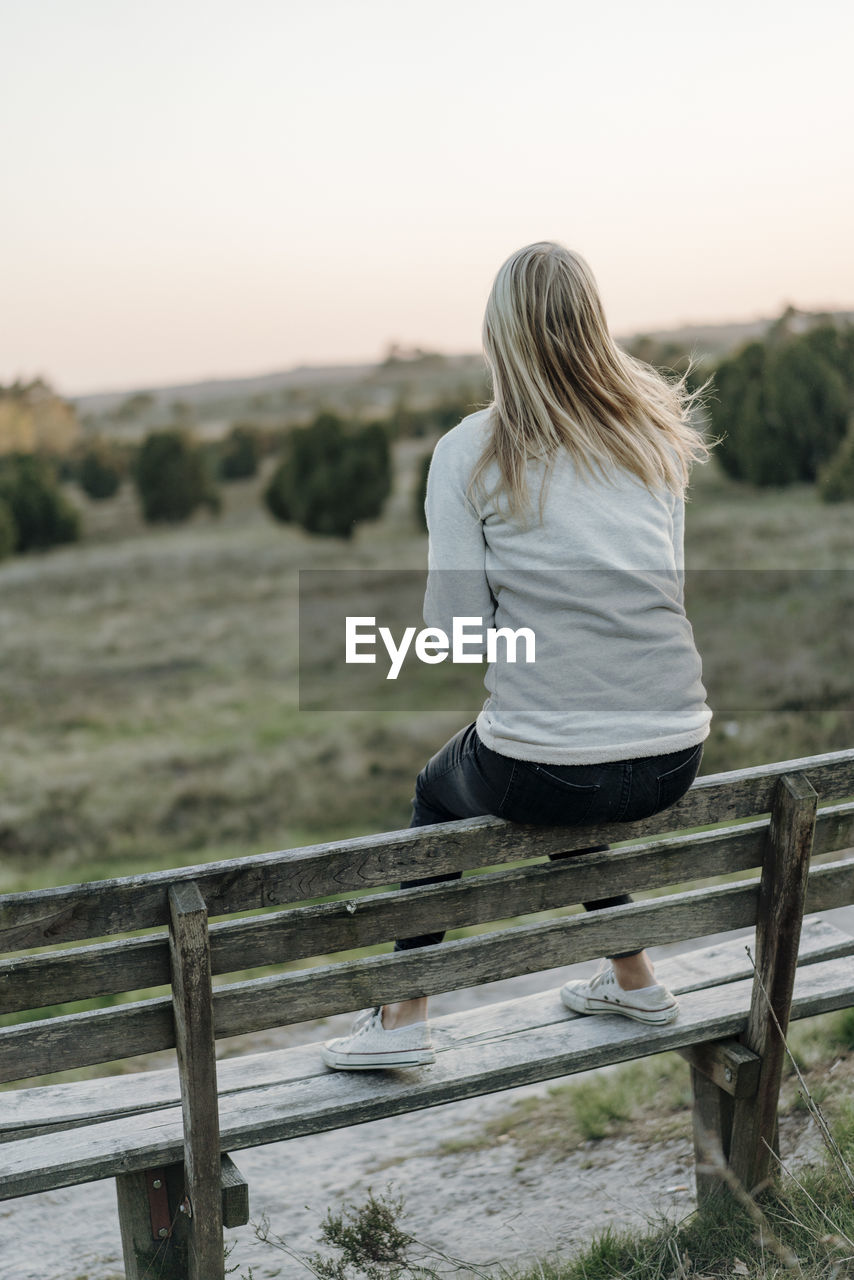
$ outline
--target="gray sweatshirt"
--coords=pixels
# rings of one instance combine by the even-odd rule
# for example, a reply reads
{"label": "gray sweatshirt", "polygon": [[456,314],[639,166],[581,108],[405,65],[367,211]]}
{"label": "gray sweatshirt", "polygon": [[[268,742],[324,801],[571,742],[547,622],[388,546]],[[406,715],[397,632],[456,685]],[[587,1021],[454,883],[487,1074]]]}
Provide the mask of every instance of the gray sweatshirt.
{"label": "gray sweatshirt", "polygon": [[[489,430],[488,409],[469,416],[437,442],[428,477],[426,511],[429,534],[428,581],[424,607],[424,622],[452,635],[454,617],[479,618],[485,628],[530,629],[536,644],[517,643],[515,663],[508,660],[511,649],[498,640],[484,680],[489,695],[476,721],[477,733],[489,748],[509,757],[542,763],[585,764],[667,754],[696,744],[708,737],[711,715],[701,677],[701,663],[684,607],[684,500],[664,489],[652,493],[639,479],[619,468],[590,477],[579,474],[568,454],[560,454],[549,471],[541,522],[537,505],[546,465],[536,459],[527,464],[531,511],[527,519],[509,517],[505,501],[488,498],[477,508],[465,494]],[[495,463],[484,477],[487,492],[498,477]],[[479,646],[468,643],[465,653],[478,654]]]}

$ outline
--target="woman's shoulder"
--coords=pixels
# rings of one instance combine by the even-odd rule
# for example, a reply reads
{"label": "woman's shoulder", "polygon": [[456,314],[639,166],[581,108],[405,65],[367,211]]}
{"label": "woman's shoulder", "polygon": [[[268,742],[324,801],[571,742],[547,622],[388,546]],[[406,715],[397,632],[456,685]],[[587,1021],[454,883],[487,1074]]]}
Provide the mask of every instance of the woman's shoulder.
{"label": "woman's shoulder", "polygon": [[456,463],[467,466],[475,464],[486,445],[491,427],[491,409],[485,408],[468,415],[441,437],[434,448],[433,460],[440,459],[447,464]]}

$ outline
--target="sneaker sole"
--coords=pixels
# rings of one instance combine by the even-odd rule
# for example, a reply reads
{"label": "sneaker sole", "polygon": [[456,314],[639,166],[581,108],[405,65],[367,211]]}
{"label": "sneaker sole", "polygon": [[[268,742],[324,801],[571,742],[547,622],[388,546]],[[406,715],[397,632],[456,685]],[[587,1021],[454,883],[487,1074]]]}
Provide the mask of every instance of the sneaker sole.
{"label": "sneaker sole", "polygon": [[560,998],[565,1007],[578,1014],[585,1015],[601,1015],[616,1014],[641,1022],[656,1025],[668,1024],[678,1017],[678,1005],[673,1005],[661,1010],[651,1011],[638,1009],[603,1001],[593,1001],[585,997],[578,997],[573,993],[561,989]]}
{"label": "sneaker sole", "polygon": [[390,1051],[382,1053],[358,1054],[347,1054],[328,1049],[324,1045],[321,1050],[322,1061],[329,1067],[342,1070],[372,1070],[429,1065],[436,1061],[435,1051],[431,1049],[406,1051]]}

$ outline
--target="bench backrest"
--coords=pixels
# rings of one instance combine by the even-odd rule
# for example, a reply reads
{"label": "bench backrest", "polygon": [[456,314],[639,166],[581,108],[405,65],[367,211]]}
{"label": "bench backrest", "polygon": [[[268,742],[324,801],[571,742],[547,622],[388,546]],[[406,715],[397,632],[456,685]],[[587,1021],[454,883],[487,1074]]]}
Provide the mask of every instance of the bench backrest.
{"label": "bench backrest", "polygon": [[[169,939],[170,897],[195,884],[207,909],[212,973],[240,977],[213,990],[215,1036],[228,1037],[416,995],[429,995],[593,958],[607,952],[678,941],[757,923],[759,877],[686,890],[690,881],[737,875],[762,865],[775,789],[783,775],[804,774],[820,799],[812,854],[844,850],[854,844],[854,751],[841,751],[700,778],[677,805],[647,821],[580,828],[522,827],[489,817],[388,833],[158,873],[0,896],[0,941],[9,958],[0,963],[0,1081],[13,1081],[175,1046]],[[854,902],[854,863],[843,859],[812,870],[806,910],[815,911]],[[355,957],[347,953],[418,933],[476,925],[495,925],[487,932],[417,951]],[[599,912],[554,916],[555,910],[612,893],[657,891],[656,897]],[[399,891],[396,881],[460,870],[478,873],[450,883]],[[543,857],[606,842],[634,842],[613,851],[542,863]],[[72,1013],[61,1006],[79,1000],[111,1005]],[[546,912],[552,915],[529,923],[518,920]]]}

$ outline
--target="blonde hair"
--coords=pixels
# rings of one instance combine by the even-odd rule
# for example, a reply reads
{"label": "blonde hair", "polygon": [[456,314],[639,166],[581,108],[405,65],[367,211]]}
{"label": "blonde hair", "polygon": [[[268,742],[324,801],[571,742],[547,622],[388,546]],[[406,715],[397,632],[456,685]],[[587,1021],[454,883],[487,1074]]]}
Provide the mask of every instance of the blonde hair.
{"label": "blonde hair", "polygon": [[483,326],[483,348],[492,377],[491,436],[473,472],[468,493],[482,492],[485,469],[496,461],[501,475],[496,489],[505,492],[511,512],[521,512],[528,504],[527,462],[537,457],[551,464],[559,448],[566,448],[582,474],[593,475],[598,462],[607,475],[612,466],[627,469],[651,488],[664,487],[683,494],[693,462],[708,459],[710,447],[688,418],[708,383],[693,392],[686,387],[690,366],[678,381],[669,381],[652,367],[619,349],[609,334],[595,278],[582,256],[554,242],[536,242],[517,251],[500,267],[487,302]]}

